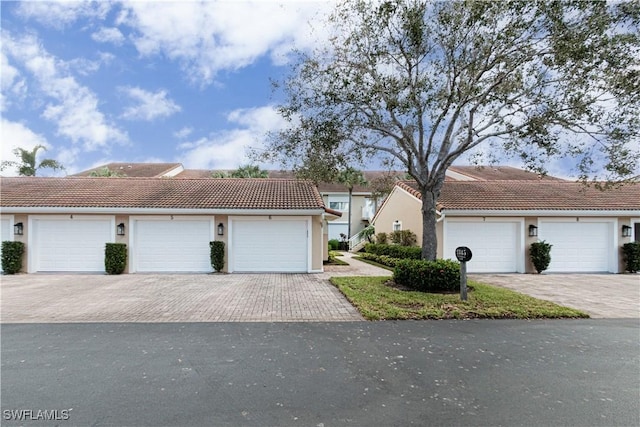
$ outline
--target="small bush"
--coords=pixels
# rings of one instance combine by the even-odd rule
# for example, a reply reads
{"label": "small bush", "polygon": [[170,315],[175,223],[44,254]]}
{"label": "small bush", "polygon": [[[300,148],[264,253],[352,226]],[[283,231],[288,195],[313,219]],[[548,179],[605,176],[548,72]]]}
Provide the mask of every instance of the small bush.
{"label": "small bush", "polygon": [[105,250],[105,270],[107,274],[122,274],[125,270],[127,259],[127,249],[126,244],[122,243],[106,243]]}
{"label": "small bush", "polygon": [[409,230],[397,230],[399,231],[394,231],[390,234],[390,238],[392,243],[403,246],[415,246],[417,241],[416,234]]}
{"label": "small bush", "polygon": [[2,269],[4,274],[15,274],[21,271],[22,265],[22,259],[24,252],[24,243],[17,241],[2,241],[2,257],[1,261]]}
{"label": "small bush", "polygon": [[391,257],[384,255],[378,255],[366,252],[362,252],[358,254],[361,258],[373,261],[380,264],[393,268],[397,263],[400,259]]}
{"label": "small bush", "polygon": [[460,287],[460,264],[451,260],[438,260],[434,261],[418,260],[399,260],[395,265],[393,278],[396,283],[409,287],[418,291],[427,292],[448,292],[459,291]]}
{"label": "small bush", "polygon": [[334,250],[332,251],[338,250],[340,241],[336,239],[332,239],[328,241],[329,250]]}
{"label": "small bush", "polygon": [[362,230],[362,237],[367,239],[370,243],[372,242],[372,238],[375,234],[375,228],[372,226],[370,226]]}
{"label": "small bush", "polygon": [[632,243],[627,243],[622,246],[623,255],[625,263],[625,267],[626,271],[633,272],[631,273],[640,271],[640,242],[630,242]]}
{"label": "small bush", "polygon": [[422,255],[422,250],[418,247],[411,247],[394,245],[380,244],[369,244],[365,245],[365,252],[372,253],[378,255],[385,255],[393,258],[406,259],[421,259]]}
{"label": "small bush", "polygon": [[225,246],[224,242],[220,241],[214,241],[210,243],[210,254],[211,264],[213,268],[216,272],[220,272],[224,267],[224,256]]}
{"label": "small bush", "polygon": [[387,244],[388,240],[388,235],[385,233],[378,233],[377,235],[376,233],[375,239],[376,243],[381,244]]}
{"label": "small bush", "polygon": [[543,241],[532,243],[530,247],[530,258],[536,270],[539,274],[547,269],[550,263],[551,259],[550,253],[551,251],[552,245]]}

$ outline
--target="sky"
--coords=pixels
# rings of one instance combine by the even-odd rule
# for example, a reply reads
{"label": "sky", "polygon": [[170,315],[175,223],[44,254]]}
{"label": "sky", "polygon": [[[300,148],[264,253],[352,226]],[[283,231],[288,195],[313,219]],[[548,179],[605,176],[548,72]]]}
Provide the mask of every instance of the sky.
{"label": "sky", "polygon": [[[231,169],[248,163],[247,147],[260,148],[267,132],[279,129],[284,123],[275,110],[279,94],[273,92],[270,80],[281,80],[288,74],[295,49],[307,50],[327,40],[321,23],[333,4],[326,1],[230,1],[194,2],[137,1],[129,2],[1,2],[1,111],[2,160],[15,160],[12,150],[17,146],[29,149],[40,143],[48,149],[42,156],[59,160],[70,174],[110,162],[181,162],[188,169]],[[13,175],[15,171],[5,170],[2,175]]]}

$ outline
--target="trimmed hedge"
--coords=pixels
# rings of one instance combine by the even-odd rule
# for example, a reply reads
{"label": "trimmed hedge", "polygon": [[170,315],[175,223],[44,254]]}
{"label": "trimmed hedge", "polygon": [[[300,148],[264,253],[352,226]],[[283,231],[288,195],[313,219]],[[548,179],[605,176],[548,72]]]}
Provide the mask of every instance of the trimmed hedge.
{"label": "trimmed hedge", "polygon": [[380,264],[393,268],[400,259],[387,256],[388,255],[378,255],[366,252],[362,252],[358,254],[361,258],[373,261]]}
{"label": "trimmed hedge", "polygon": [[385,255],[393,258],[404,259],[412,259],[419,260],[422,256],[422,249],[419,247],[413,247],[382,244],[367,244],[365,247],[365,252],[380,255]]}
{"label": "trimmed hedge", "polygon": [[550,263],[551,259],[550,251],[551,252],[552,245],[543,241],[531,243],[530,250],[530,257],[533,264],[538,274],[547,269]]}
{"label": "trimmed hedge", "polygon": [[22,265],[22,259],[24,252],[24,243],[17,241],[2,241],[2,256],[1,261],[2,269],[4,274],[15,274],[21,271]]}
{"label": "trimmed hedge", "polygon": [[225,246],[224,242],[220,241],[214,241],[210,243],[210,257],[212,266],[216,272],[220,272],[224,267],[224,250]]}
{"label": "trimmed hedge", "polygon": [[413,289],[424,292],[450,292],[459,291],[460,287],[460,264],[451,260],[439,260],[433,261],[404,259],[406,260],[399,260],[396,264],[393,277],[395,282]]}
{"label": "trimmed hedge", "polygon": [[624,254],[625,267],[626,271],[632,272],[632,273],[640,271],[640,242],[630,242],[632,243],[627,243],[622,246],[623,256]]}
{"label": "trimmed hedge", "polygon": [[107,274],[122,274],[125,270],[127,259],[127,249],[126,244],[122,243],[106,243],[105,250],[105,270]]}
{"label": "trimmed hedge", "polygon": [[340,243],[338,239],[332,239],[328,241],[328,244],[329,250],[333,250],[334,251],[339,249],[339,245]]}

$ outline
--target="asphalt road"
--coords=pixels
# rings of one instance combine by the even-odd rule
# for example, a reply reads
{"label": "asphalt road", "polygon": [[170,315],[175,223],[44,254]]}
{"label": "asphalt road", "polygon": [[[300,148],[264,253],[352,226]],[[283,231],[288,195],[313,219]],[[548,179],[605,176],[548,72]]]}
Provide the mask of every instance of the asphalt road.
{"label": "asphalt road", "polygon": [[[377,426],[396,425],[515,425],[640,426],[640,325],[638,320],[586,320],[538,321],[448,321],[316,323],[31,324],[4,324],[1,328],[1,425],[183,426],[268,425],[332,426],[337,425]],[[49,416],[59,420],[32,420]]]}

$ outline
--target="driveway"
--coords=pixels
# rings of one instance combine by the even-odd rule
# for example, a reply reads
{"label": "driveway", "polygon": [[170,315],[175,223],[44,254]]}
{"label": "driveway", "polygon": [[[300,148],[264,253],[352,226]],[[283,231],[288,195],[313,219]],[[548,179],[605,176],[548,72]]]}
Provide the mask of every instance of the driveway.
{"label": "driveway", "polygon": [[587,312],[592,318],[640,318],[640,275],[634,274],[481,274],[468,276],[473,280],[507,288],[541,299],[548,300],[564,306],[575,308]]}
{"label": "driveway", "polygon": [[314,274],[137,274],[112,276],[97,274],[24,274],[12,276],[3,276],[0,280],[1,299],[0,306],[0,322],[5,323],[130,322],[243,322],[266,321],[270,322],[307,321],[362,321],[360,314],[329,281],[330,276],[347,275],[390,275],[387,271],[356,260],[348,260],[350,266],[327,266],[326,273]]}

